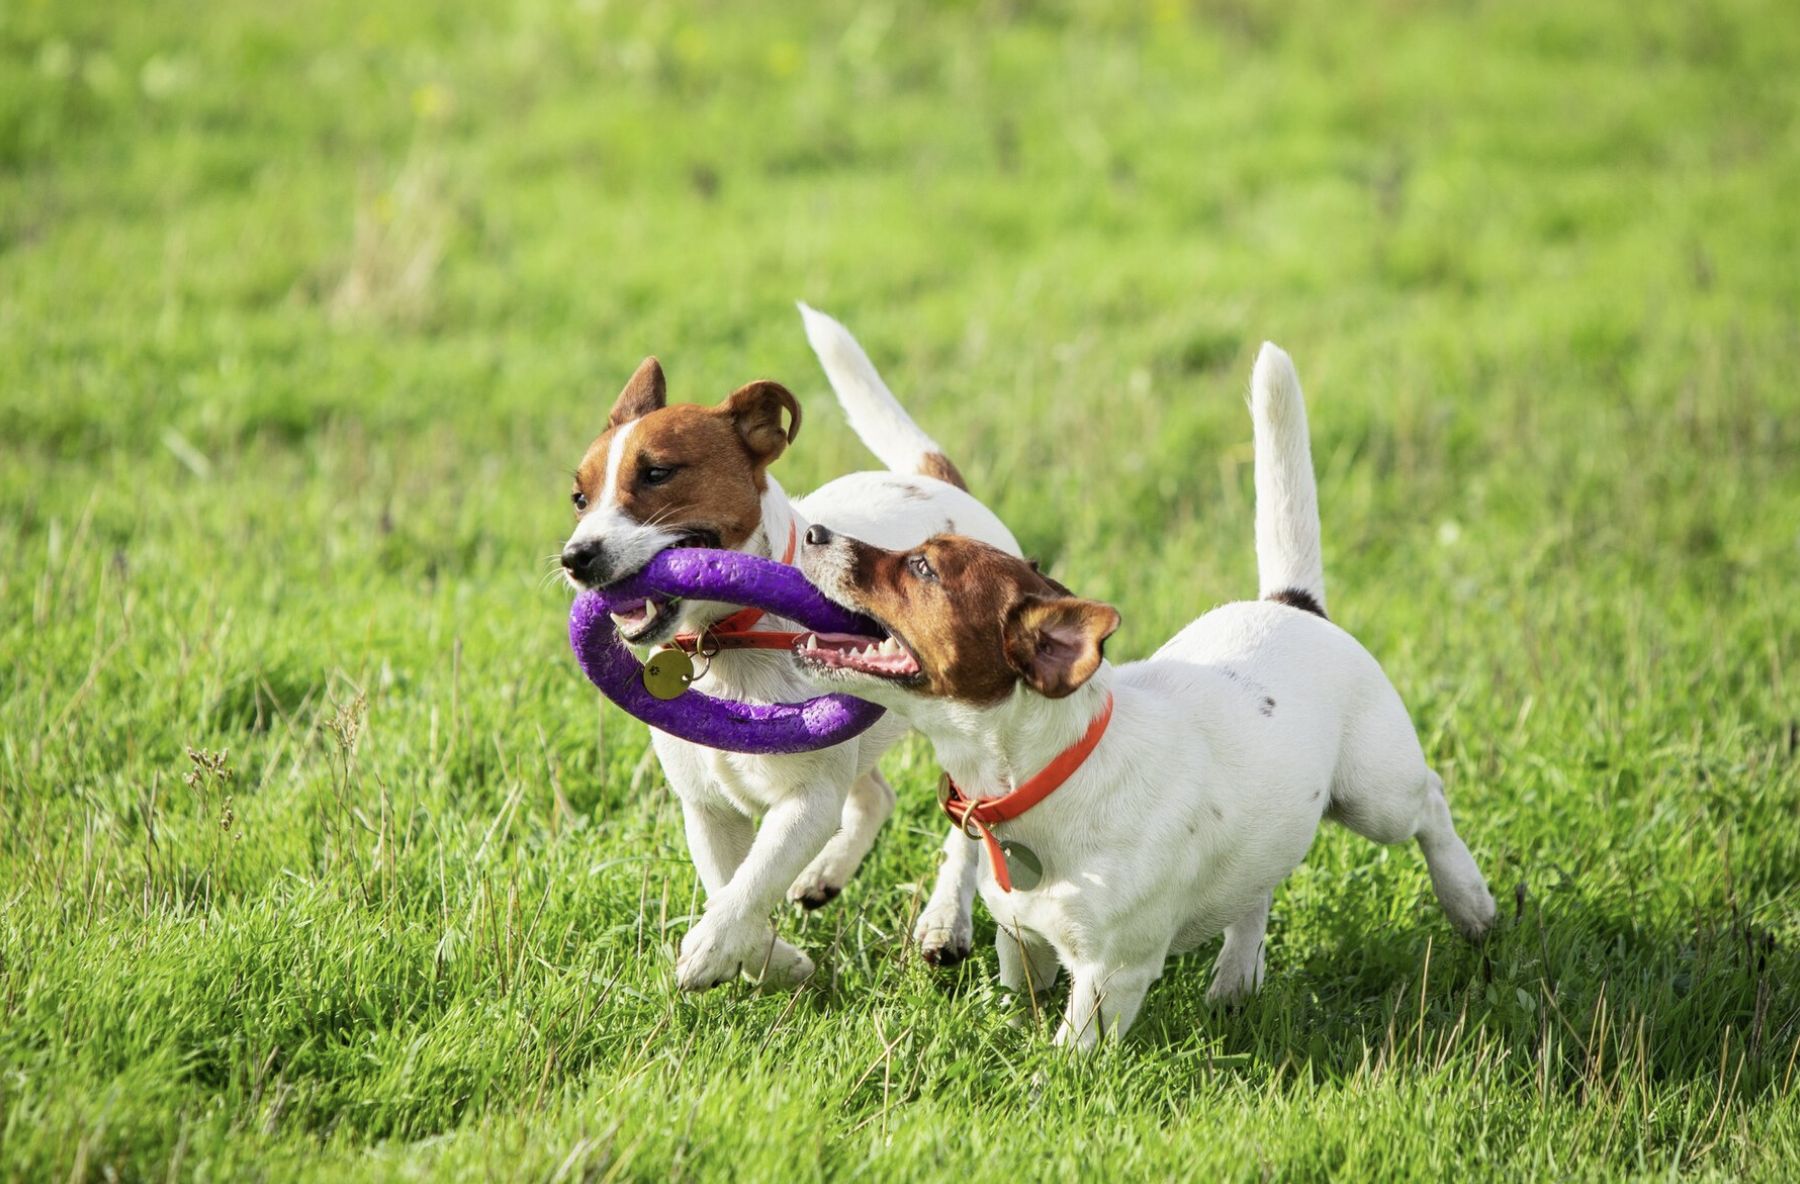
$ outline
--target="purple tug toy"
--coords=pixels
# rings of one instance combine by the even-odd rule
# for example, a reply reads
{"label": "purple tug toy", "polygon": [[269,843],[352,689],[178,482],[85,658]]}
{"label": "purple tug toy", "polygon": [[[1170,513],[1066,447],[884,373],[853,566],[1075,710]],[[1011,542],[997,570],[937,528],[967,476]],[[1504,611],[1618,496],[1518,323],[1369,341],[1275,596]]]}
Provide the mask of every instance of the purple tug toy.
{"label": "purple tug toy", "polygon": [[573,603],[569,622],[570,641],[583,671],[615,704],[652,727],[676,737],[717,749],[756,754],[805,753],[838,744],[867,730],[885,709],[845,694],[822,695],[797,704],[752,705],[712,697],[690,690],[667,699],[652,695],[645,687],[642,665],[619,638],[610,614],[615,608],[690,598],[750,606],[793,620],[814,631],[885,636],[885,630],[867,618],[831,603],[795,568],[772,560],[726,550],[681,548],[661,551],[637,574],[601,590],[583,591]]}

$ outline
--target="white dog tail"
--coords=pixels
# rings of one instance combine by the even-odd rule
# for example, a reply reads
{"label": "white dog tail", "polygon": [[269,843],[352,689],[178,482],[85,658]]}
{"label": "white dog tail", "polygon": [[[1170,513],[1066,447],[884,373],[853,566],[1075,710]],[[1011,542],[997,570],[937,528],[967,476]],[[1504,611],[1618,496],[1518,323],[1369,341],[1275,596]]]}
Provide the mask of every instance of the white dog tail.
{"label": "white dog tail", "polygon": [[1321,529],[1304,402],[1297,375],[1289,355],[1273,344],[1264,342],[1252,372],[1251,399],[1254,429],[1255,535],[1261,596],[1325,616],[1325,593],[1321,553]]}
{"label": "white dog tail", "polygon": [[939,446],[918,426],[895,399],[856,340],[839,322],[801,302],[798,306],[810,341],[855,433],[889,470],[930,476],[966,490],[967,484]]}

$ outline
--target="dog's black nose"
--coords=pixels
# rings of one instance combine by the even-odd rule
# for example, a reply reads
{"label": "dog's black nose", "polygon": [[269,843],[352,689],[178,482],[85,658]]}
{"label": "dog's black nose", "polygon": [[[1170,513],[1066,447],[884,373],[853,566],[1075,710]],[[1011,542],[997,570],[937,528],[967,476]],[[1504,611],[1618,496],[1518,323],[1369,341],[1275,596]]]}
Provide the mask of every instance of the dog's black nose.
{"label": "dog's black nose", "polygon": [[810,546],[823,546],[829,544],[834,538],[833,532],[821,525],[814,524],[809,527],[805,535],[805,542]]}
{"label": "dog's black nose", "polygon": [[596,541],[588,540],[577,543],[571,542],[561,552],[561,565],[575,579],[584,585],[593,586],[599,582],[602,553],[602,546]]}

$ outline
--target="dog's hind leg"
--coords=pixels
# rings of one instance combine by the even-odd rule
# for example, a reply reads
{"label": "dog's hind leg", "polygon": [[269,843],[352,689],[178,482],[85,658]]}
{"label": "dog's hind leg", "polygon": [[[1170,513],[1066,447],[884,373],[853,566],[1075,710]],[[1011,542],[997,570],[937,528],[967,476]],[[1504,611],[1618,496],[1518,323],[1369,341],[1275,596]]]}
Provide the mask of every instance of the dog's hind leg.
{"label": "dog's hind leg", "polygon": [[1440,777],[1427,766],[1411,721],[1395,692],[1383,683],[1374,701],[1347,732],[1327,815],[1355,832],[1384,845],[1417,839],[1427,862],[1436,896],[1457,929],[1473,942],[1480,939],[1491,925],[1497,911],[1478,866],[1454,828]]}
{"label": "dog's hind leg", "polygon": [[1427,863],[1436,896],[1455,927],[1470,941],[1479,941],[1491,927],[1497,914],[1496,906],[1483,877],[1470,852],[1455,830],[1440,778],[1428,769],[1428,788],[1415,833]]}
{"label": "dog's hind leg", "polygon": [[1272,901],[1272,890],[1264,893],[1246,914],[1226,928],[1222,947],[1216,963],[1214,980],[1207,993],[1207,1002],[1216,1005],[1236,1003],[1260,988],[1263,978],[1265,937]]}
{"label": "dog's hind leg", "polygon": [[1416,837],[1426,860],[1436,896],[1457,929],[1471,941],[1478,941],[1492,924],[1497,910],[1480,870],[1454,827],[1439,775],[1423,766],[1422,757],[1407,773],[1393,772],[1379,779],[1384,786],[1405,785],[1407,789],[1373,794],[1340,783],[1334,790],[1330,816],[1349,829],[1381,844],[1396,844]]}
{"label": "dog's hind leg", "polygon": [[854,782],[845,800],[839,828],[821,852],[793,883],[787,894],[788,899],[810,910],[823,906],[839,895],[871,849],[879,831],[894,809],[896,797],[878,769],[872,769]]}
{"label": "dog's hind leg", "polygon": [[1348,828],[1379,843],[1392,844],[1416,838],[1425,857],[1436,896],[1456,928],[1470,941],[1479,941],[1491,926],[1497,910],[1483,877],[1470,852],[1454,828],[1440,778],[1427,768],[1414,783],[1418,787],[1395,797],[1411,807],[1403,821],[1390,810],[1371,811],[1346,807],[1342,798],[1335,800],[1330,815]]}

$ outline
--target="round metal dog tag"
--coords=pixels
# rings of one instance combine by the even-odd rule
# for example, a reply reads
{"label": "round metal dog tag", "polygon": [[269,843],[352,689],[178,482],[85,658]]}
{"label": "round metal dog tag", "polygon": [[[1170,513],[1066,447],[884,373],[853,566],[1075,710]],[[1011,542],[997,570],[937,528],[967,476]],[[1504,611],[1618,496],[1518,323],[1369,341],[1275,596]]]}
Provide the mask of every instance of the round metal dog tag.
{"label": "round metal dog tag", "polygon": [[1041,883],[1043,878],[1043,866],[1041,860],[1031,849],[1020,843],[1008,840],[1001,842],[1000,846],[1012,885],[1015,890],[1030,891]]}
{"label": "round metal dog tag", "polygon": [[644,662],[642,677],[645,688],[658,699],[669,700],[676,698],[687,690],[694,678],[694,666],[690,657],[683,651],[674,647],[664,647],[653,651]]}

